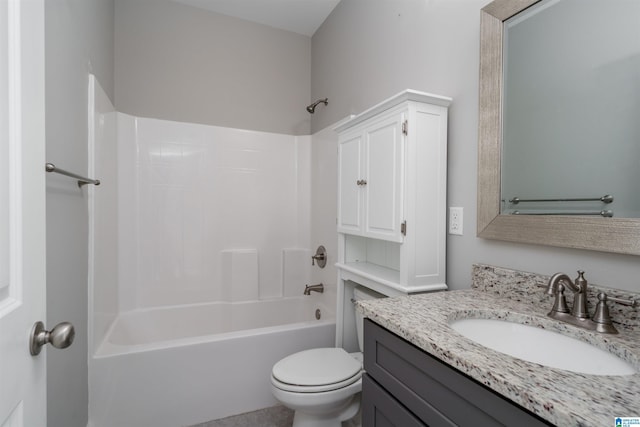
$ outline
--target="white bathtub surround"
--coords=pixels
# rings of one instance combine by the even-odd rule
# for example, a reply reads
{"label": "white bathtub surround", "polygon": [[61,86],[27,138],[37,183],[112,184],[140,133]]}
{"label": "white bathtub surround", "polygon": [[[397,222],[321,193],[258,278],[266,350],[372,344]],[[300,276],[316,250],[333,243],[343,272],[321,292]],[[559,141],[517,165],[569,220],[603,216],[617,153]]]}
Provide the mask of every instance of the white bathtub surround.
{"label": "white bathtub surround", "polygon": [[221,265],[222,271],[221,294],[220,300],[233,302],[259,300],[259,275],[258,252],[254,249],[246,249],[244,250],[226,250],[221,252]]}
{"label": "white bathtub surround", "polygon": [[88,273],[88,283],[89,313],[94,314],[89,316],[89,352],[92,353],[103,340],[109,326],[118,314],[118,282],[117,278],[118,264],[118,243],[117,239],[118,229],[117,152],[116,123],[117,119],[115,109],[94,75],[89,75],[89,88],[88,119],[90,124],[88,131],[88,176],[100,179],[100,186],[89,185],[85,187],[87,192],[89,220]]}
{"label": "white bathtub surround", "polygon": [[337,271],[335,265],[338,259],[338,241],[336,232],[337,192],[337,156],[338,144],[337,135],[333,128],[347,120],[345,119],[312,135],[311,150],[311,202],[310,217],[312,226],[310,230],[310,248],[313,254],[319,245],[323,245],[327,252],[327,262],[325,268],[321,269],[316,266],[310,267],[312,283],[325,283],[325,292],[327,292],[327,285],[336,284]]}
{"label": "white bathtub surround", "polygon": [[[336,274],[324,279],[326,293],[303,296],[304,284],[317,280],[310,264],[312,230],[325,230],[335,223],[335,209],[326,206],[326,213],[311,219],[311,182],[320,180],[311,172],[312,136],[294,136],[133,117],[113,111],[93,81],[89,113],[91,144],[90,166],[103,183],[90,194],[90,309],[89,410],[91,427],[178,426],[204,422],[275,405],[268,385],[272,364],[288,354],[315,347],[331,346],[335,338]],[[334,235],[315,232],[313,237],[329,248],[336,246]],[[318,145],[330,140],[330,132],[326,133]]]}
{"label": "white bathtub surround", "polygon": [[309,248],[309,223],[310,137],[285,135],[134,117],[118,113],[119,137],[118,144],[119,154],[118,173],[122,180],[118,196],[128,202],[120,208],[120,275],[119,279],[120,309],[124,311],[144,307],[218,301],[237,294],[244,299],[255,293],[254,282],[244,284],[251,288],[228,291],[229,283],[223,280],[223,251],[250,249],[257,252],[258,294],[261,299],[282,297],[282,248]]}
{"label": "white bathtub surround", "polygon": [[288,297],[299,296],[303,294],[306,284],[310,284],[311,273],[310,269],[311,265],[311,251],[307,249],[294,249],[283,249],[282,258],[283,296]]}

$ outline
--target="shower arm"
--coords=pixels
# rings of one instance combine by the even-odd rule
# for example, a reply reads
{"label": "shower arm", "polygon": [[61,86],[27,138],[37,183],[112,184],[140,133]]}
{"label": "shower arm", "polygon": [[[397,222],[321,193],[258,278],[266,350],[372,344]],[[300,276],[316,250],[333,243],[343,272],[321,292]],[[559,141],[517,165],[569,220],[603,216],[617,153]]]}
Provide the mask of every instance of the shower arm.
{"label": "shower arm", "polygon": [[323,98],[325,99],[320,99],[318,100],[306,107],[306,110],[311,114],[313,114],[315,111],[316,106],[321,103],[324,103],[325,106],[328,105],[328,98]]}

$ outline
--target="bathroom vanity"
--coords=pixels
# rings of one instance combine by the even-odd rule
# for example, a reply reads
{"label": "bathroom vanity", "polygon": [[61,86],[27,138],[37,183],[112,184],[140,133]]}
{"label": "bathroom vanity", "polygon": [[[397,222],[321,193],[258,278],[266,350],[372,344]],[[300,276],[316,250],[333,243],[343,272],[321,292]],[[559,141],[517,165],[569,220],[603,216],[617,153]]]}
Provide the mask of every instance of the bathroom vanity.
{"label": "bathroom vanity", "polygon": [[546,426],[550,424],[494,392],[489,388],[468,377],[384,328],[367,319],[365,323],[365,350],[362,406],[363,426],[434,426],[441,425],[445,426],[472,425],[477,427],[502,425],[509,426]]}
{"label": "bathroom vanity", "polygon": [[[540,286],[545,284],[550,277],[477,264],[473,270],[472,289],[357,302],[357,309],[370,319],[366,327],[364,364],[367,375],[363,381],[363,425],[419,426],[424,425],[546,425],[596,427],[614,425],[614,417],[640,417],[640,322],[636,308],[617,306],[611,307],[612,317],[620,333],[616,335],[597,334],[546,317],[553,302]],[[449,323],[466,318],[495,319],[534,326],[575,338],[623,359],[636,371],[630,375],[591,375],[532,363],[491,349],[466,338],[452,328]],[[589,296],[591,308],[597,291],[605,291],[618,297],[638,299],[640,294],[593,287]]]}

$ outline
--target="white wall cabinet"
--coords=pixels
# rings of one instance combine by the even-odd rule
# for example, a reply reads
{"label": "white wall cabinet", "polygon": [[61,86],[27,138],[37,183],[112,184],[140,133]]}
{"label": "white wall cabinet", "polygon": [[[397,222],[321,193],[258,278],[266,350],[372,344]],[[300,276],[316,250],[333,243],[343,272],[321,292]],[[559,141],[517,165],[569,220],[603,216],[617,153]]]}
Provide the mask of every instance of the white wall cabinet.
{"label": "white wall cabinet", "polygon": [[338,280],[337,345],[353,351],[357,348],[352,326],[354,313],[350,302],[355,284],[363,285],[386,295],[391,296],[447,289],[446,280],[446,202],[447,126],[449,98],[410,90],[406,90],[354,117],[336,128],[339,135],[338,162],[338,202],[337,227],[339,239],[338,254]]}
{"label": "white wall cabinet", "polygon": [[370,121],[350,129],[339,137],[339,145],[338,232],[397,242],[402,242],[401,223],[403,219],[404,159],[404,142],[402,128],[407,116],[406,107],[382,113]]}

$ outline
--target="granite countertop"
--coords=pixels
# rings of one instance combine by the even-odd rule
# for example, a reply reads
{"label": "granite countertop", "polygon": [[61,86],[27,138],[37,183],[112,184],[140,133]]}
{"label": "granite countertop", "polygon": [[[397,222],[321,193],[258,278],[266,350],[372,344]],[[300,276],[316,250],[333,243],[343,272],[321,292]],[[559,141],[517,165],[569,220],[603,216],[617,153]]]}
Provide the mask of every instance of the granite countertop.
{"label": "granite countertop", "polygon": [[547,367],[512,357],[495,351],[467,339],[447,325],[452,320],[467,317],[501,319],[538,326],[583,340],[616,354],[640,370],[640,329],[634,325],[617,325],[620,335],[604,335],[591,332],[551,319],[545,316],[554,302],[540,289],[530,285],[527,292],[510,293],[478,288],[356,302],[357,310],[380,325],[509,399],[555,425],[564,426],[589,426],[600,427],[614,424],[614,417],[640,417],[640,373],[628,376],[601,376],[582,374]]}

